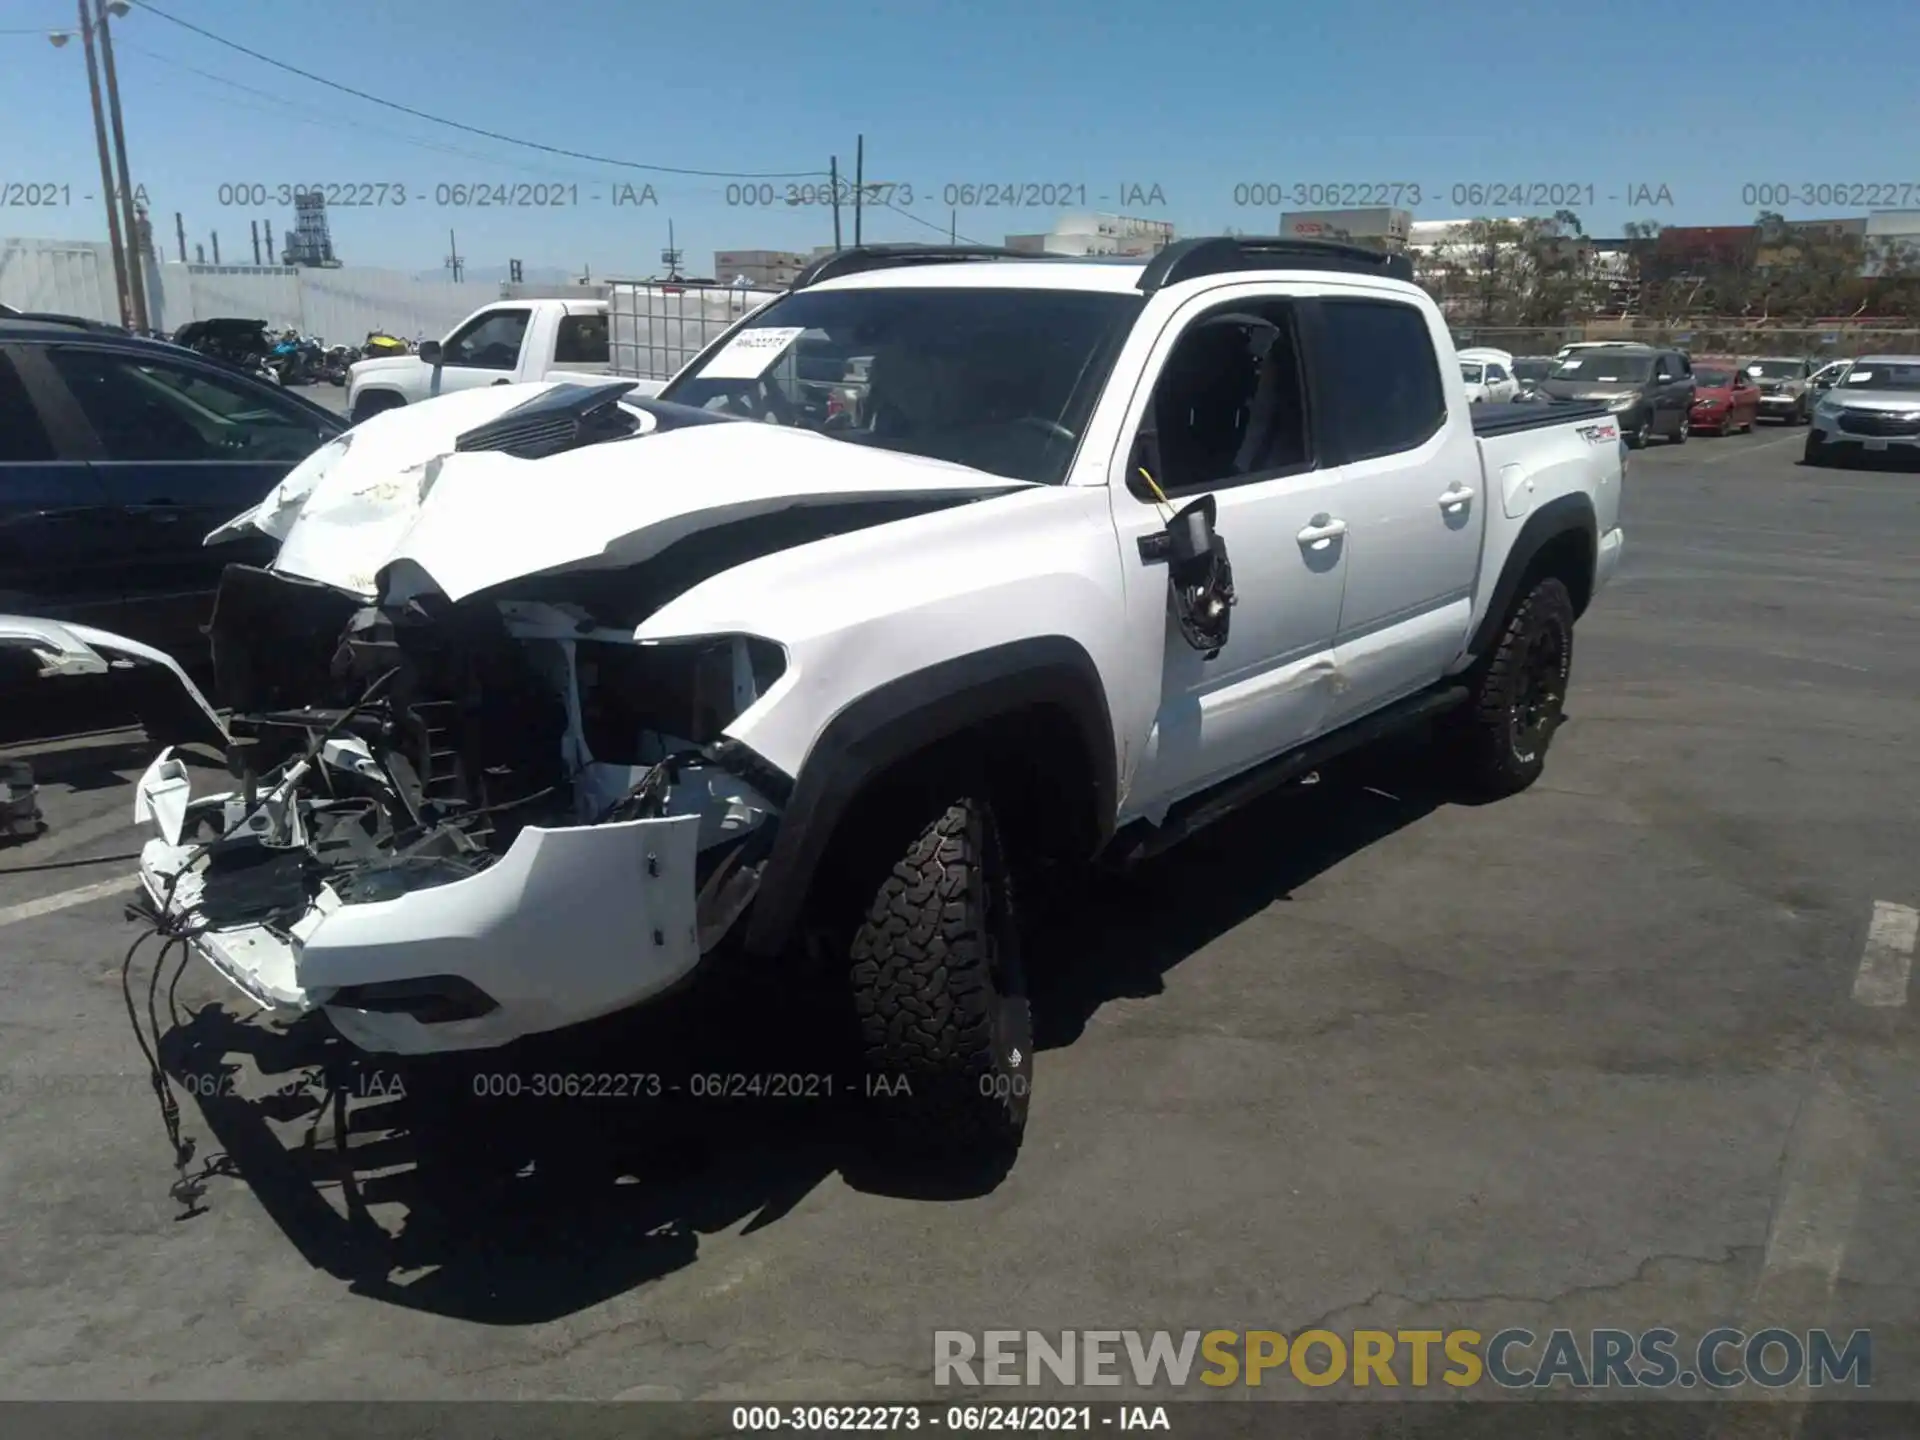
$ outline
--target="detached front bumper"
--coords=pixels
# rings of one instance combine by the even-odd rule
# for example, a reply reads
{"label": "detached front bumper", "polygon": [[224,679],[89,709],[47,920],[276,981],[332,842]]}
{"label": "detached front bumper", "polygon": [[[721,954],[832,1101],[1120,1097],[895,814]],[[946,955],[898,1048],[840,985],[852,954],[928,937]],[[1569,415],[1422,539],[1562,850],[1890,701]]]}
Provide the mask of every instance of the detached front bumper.
{"label": "detached front bumper", "polygon": [[253,866],[211,863],[206,847],[185,841],[199,817],[220,815],[230,795],[187,800],[184,769],[168,752],[141,777],[135,815],[163,830],[141,852],[140,877],[157,910],[188,932],[193,950],[254,1003],[289,1016],[321,1009],[344,1039],[368,1052],[412,1055],[486,1049],[616,1012],[662,993],[691,972],[700,960],[695,869],[700,820],[692,815],[563,828],[525,828],[498,860],[473,875],[383,899],[348,903],[324,883],[293,924],[220,921],[233,911],[231,891],[274,860],[265,847],[236,840],[225,852],[263,862]]}

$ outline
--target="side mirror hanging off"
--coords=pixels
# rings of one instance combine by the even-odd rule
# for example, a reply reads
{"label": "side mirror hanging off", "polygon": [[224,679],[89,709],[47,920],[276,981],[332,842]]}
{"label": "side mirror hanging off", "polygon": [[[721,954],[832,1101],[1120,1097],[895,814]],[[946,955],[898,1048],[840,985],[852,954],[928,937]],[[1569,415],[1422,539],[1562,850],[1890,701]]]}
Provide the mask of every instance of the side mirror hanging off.
{"label": "side mirror hanging off", "polygon": [[1230,637],[1230,609],[1237,603],[1225,541],[1216,531],[1217,503],[1213,495],[1204,495],[1178,511],[1167,525],[1170,597],[1173,615],[1187,643],[1210,660],[1216,657]]}

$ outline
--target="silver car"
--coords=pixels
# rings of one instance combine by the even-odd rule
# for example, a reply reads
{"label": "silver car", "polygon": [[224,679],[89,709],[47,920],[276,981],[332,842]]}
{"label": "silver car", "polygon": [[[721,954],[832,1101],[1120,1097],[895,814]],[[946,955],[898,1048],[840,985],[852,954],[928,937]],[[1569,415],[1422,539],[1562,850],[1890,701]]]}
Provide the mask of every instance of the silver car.
{"label": "silver car", "polygon": [[1779,357],[1762,357],[1746,361],[1743,366],[1759,388],[1758,416],[1780,420],[1790,425],[1807,423],[1814,402],[1811,384],[1812,362],[1805,358]]}
{"label": "silver car", "polygon": [[1909,457],[1920,457],[1920,355],[1872,355],[1855,359],[1837,384],[1825,392],[1814,409],[1805,449],[1805,462],[1814,465],[1863,454],[1900,452]]}

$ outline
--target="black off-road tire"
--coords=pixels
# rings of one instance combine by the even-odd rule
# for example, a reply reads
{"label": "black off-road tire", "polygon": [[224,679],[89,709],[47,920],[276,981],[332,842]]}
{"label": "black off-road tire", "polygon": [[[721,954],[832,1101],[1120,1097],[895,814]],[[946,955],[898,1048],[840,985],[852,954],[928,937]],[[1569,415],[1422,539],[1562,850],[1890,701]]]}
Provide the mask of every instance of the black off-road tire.
{"label": "black off-road tire", "polygon": [[971,797],[953,800],[920,832],[873,896],[851,943],[851,980],[874,1122],[883,1151],[927,1161],[990,1164],[1010,1161],[1019,1146],[1027,1117],[1032,1068],[1032,1026],[1005,853],[990,805]]}
{"label": "black off-road tire", "polygon": [[1574,606],[1564,582],[1549,576],[1535,582],[1510,610],[1494,650],[1470,674],[1470,699],[1459,711],[1453,739],[1461,778],[1472,792],[1484,798],[1503,798],[1528,788],[1543,772],[1546,751],[1561,720],[1572,656]]}

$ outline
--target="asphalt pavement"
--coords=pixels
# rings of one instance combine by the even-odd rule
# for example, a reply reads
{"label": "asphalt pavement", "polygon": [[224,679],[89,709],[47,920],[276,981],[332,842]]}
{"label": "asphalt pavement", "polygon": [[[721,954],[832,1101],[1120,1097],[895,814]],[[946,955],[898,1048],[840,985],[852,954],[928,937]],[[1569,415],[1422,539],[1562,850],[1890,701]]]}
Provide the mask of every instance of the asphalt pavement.
{"label": "asphalt pavement", "polygon": [[[1920,1398],[1920,1042],[1905,972],[1920,876],[1920,475],[1797,466],[1804,430],[1763,429],[1632,456],[1622,572],[1579,627],[1569,712],[1540,785],[1499,805],[1447,804],[1405,756],[1380,756],[1227,822],[1120,885],[1096,885],[1046,920],[1035,1096],[1024,1154],[999,1182],[934,1192],[863,1164],[853,1107],[834,1099],[489,1104],[396,1081],[308,1028],[269,1029],[197,964],[180,981],[168,1055],[191,1080],[180,1114],[205,1190],[182,1219],[171,1150],[121,995],[128,864],[90,862],[136,849],[129,784],[152,751],[134,731],[28,746],[46,782],[47,833],[0,853],[0,1395],[16,1398],[910,1398],[930,1395],[933,1330],[1571,1328],[1870,1328],[1876,1396]],[[566,1059],[577,1070],[807,1071],[810,1012],[774,975],[754,975]]]}

